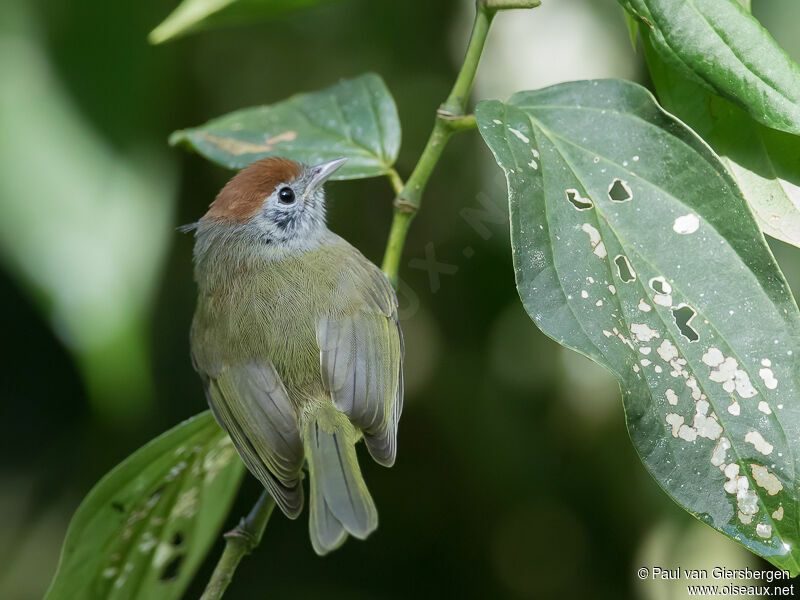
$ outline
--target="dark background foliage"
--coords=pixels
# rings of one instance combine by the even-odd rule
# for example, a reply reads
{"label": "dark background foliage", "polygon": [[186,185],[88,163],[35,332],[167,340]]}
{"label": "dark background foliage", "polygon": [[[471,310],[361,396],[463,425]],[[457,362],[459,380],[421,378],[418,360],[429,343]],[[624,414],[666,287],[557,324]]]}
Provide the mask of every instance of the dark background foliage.
{"label": "dark background foliage", "polygon": [[[361,451],[362,469],[380,510],[381,528],[365,543],[351,540],[331,557],[316,558],[307,539],[307,514],[294,523],[276,514],[259,549],[242,564],[227,598],[588,598],[655,597],[655,590],[636,581],[637,567],[693,560],[692,566],[759,565],[756,559],[698,523],[672,503],[643,469],[628,439],[616,384],[598,368],[556,346],[536,330],[517,299],[508,247],[504,182],[476,133],[455,137],[432,179],[407,244],[401,298],[407,342],[407,395],[395,468],[379,468]],[[51,75],[84,128],[104,141],[108,153],[146,155],[176,179],[170,227],[198,219],[230,173],[165,145],[168,133],[241,107],[270,102],[368,71],[380,72],[397,100],[404,137],[398,168],[406,176],[428,136],[435,107],[447,95],[465,40],[472,2],[346,0],[256,26],[207,32],[159,47],[148,47],[145,34],[174,6],[171,0],[145,0],[133,3],[36,1],[10,3],[0,27],[0,37],[25,32],[41,49]],[[189,359],[187,334],[194,303],[190,237],[170,230],[163,255],[153,269],[153,291],[137,324],[144,332],[144,361],[129,355],[125,343],[113,350],[125,368],[109,373],[74,347],[51,314],[55,291],[39,288],[9,242],[0,245],[0,325],[6,348],[0,380],[0,478],[0,597],[24,600],[40,597],[52,575],[69,515],[102,474],[154,435],[206,407]],[[616,2],[558,0],[526,15],[515,13],[498,17],[476,88],[480,96],[503,96],[514,90],[583,77],[624,76],[648,83],[640,55],[633,56]],[[330,226],[379,263],[391,216],[391,189],[384,179],[329,184]],[[760,0],[753,10],[797,60],[800,49],[792,35],[800,10],[791,0]],[[258,496],[258,485],[248,476],[229,522],[231,526]],[[797,281],[798,250],[774,245],[790,280]],[[219,542],[186,597],[198,597],[222,546]],[[67,133],[51,131],[52,147],[65,154],[73,151]],[[418,267],[427,254],[446,266],[436,278]],[[137,225],[132,252],[153,242],[147,227]],[[82,222],[87,238],[107,225],[98,211],[96,219]],[[0,200],[4,212],[30,199],[6,194]],[[20,188],[36,195],[36,180]],[[93,174],[100,185],[107,174],[98,168]],[[46,210],[37,217],[44,221],[58,217]],[[102,257],[107,249],[98,244],[91,251]],[[106,376],[106,385],[88,384]]]}

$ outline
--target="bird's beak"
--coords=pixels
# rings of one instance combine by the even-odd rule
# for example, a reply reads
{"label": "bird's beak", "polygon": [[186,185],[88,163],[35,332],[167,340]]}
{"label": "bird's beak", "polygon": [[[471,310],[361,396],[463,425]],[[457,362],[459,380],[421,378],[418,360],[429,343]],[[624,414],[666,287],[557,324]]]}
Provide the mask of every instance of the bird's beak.
{"label": "bird's beak", "polygon": [[311,168],[312,178],[305,190],[304,197],[316,190],[340,167],[347,161],[347,158],[341,158],[317,165]]}

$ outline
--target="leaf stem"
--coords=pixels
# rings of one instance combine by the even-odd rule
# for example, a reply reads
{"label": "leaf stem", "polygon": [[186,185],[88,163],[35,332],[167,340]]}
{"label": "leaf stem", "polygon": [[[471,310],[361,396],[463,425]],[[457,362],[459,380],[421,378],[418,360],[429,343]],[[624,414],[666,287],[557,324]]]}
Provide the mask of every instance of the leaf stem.
{"label": "leaf stem", "polygon": [[248,554],[259,545],[267,524],[275,506],[275,501],[265,489],[256,503],[246,517],[242,518],[236,527],[225,534],[226,544],[200,600],[217,600],[221,599],[243,557]]}
{"label": "leaf stem", "polygon": [[386,174],[395,192],[395,194],[399,194],[402,190],[404,186],[404,182],[398,173],[394,168],[391,168]]}
{"label": "leaf stem", "polygon": [[396,288],[400,261],[408,228],[420,206],[425,187],[449,139],[453,133],[476,127],[474,115],[465,115],[468,99],[495,9],[487,7],[484,2],[478,2],[474,24],[464,60],[450,94],[437,111],[435,123],[425,147],[409,179],[398,193],[394,202],[394,213],[383,262],[382,268],[392,283]]}

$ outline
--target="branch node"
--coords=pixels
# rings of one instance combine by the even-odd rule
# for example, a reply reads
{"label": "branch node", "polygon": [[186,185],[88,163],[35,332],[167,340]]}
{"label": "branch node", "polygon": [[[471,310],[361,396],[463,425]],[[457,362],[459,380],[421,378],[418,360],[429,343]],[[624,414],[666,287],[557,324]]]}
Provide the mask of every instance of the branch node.
{"label": "branch node", "polygon": [[227,540],[239,540],[246,549],[246,552],[249,553],[258,545],[259,541],[253,533],[248,529],[247,524],[244,518],[242,518],[236,527],[224,534],[223,537]]}
{"label": "branch node", "polygon": [[395,208],[400,212],[414,215],[413,214],[418,210],[418,206],[414,203],[402,197],[398,196],[393,203]]}

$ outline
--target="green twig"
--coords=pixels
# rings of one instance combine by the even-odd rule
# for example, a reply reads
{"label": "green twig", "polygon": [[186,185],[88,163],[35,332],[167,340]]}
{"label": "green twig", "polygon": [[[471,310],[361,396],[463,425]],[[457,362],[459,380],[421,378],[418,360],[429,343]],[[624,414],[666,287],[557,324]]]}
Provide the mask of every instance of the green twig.
{"label": "green twig", "polygon": [[251,552],[260,542],[267,524],[275,506],[274,500],[265,489],[247,516],[241,519],[238,525],[233,529],[225,534],[226,544],[222,554],[202,595],[200,600],[217,600],[221,599],[243,557]]}
{"label": "green twig", "polygon": [[502,10],[528,8],[535,8],[541,4],[541,0],[478,0],[490,10]]}
{"label": "green twig", "polygon": [[386,174],[389,179],[392,186],[395,192],[395,194],[399,194],[402,190],[404,186],[404,183],[402,179],[394,168],[391,168]]}
{"label": "green twig", "polygon": [[477,68],[494,11],[478,2],[475,20],[465,58],[450,94],[438,110],[434,126],[426,145],[410,177],[396,197],[394,204],[394,214],[383,262],[383,270],[396,287],[400,260],[408,228],[420,206],[424,189],[451,135],[456,132],[476,127],[474,116],[464,115]]}

